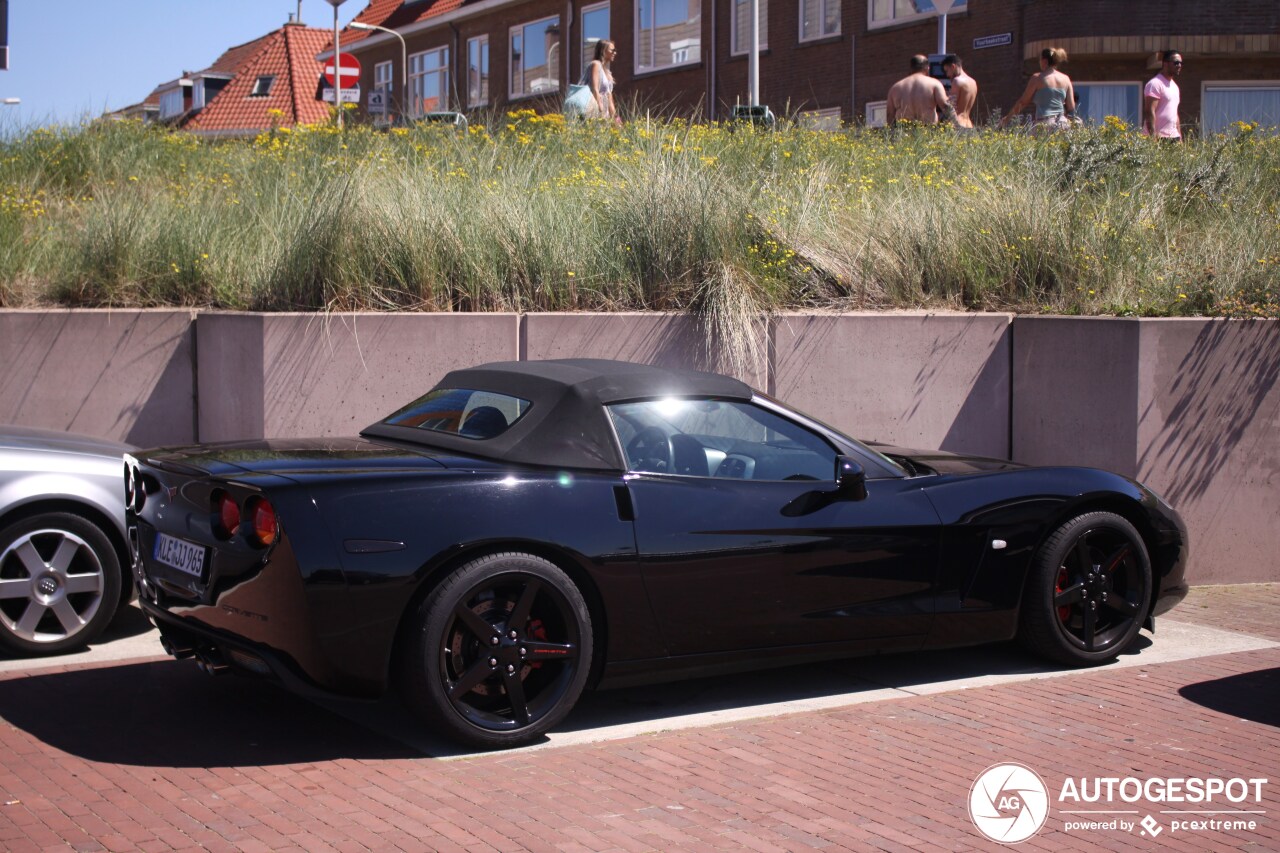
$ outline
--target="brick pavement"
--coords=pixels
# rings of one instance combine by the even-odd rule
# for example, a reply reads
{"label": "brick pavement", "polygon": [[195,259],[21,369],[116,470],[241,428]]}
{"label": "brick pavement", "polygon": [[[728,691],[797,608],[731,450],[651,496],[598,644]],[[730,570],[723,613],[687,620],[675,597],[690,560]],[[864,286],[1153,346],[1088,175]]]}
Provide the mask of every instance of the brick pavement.
{"label": "brick pavement", "polygon": [[[879,850],[997,848],[976,832],[965,807],[976,774],[996,762],[1018,761],[1039,772],[1054,799],[1066,777],[1268,777],[1256,830],[1217,835],[1163,831],[1157,840],[1117,831],[1068,832],[1056,803],[1042,831],[1022,845],[1029,850],[1280,849],[1280,813],[1275,792],[1280,755],[1280,648],[1264,650],[908,698],[587,745],[448,760],[430,759],[263,683],[200,677],[178,662],[145,661],[97,668],[72,667],[23,673],[0,682],[0,850],[420,851]],[[1186,618],[1275,637],[1276,585],[1194,590]],[[1133,806],[1160,819],[1159,804]]]}

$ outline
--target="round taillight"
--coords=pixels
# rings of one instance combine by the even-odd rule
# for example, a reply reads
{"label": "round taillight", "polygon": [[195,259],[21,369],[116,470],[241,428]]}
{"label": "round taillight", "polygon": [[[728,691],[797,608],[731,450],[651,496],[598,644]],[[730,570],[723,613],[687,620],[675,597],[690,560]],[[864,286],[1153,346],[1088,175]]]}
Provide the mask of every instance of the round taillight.
{"label": "round taillight", "polygon": [[268,546],[275,542],[278,532],[277,516],[274,509],[267,499],[259,497],[253,497],[246,503],[246,511],[254,539],[261,545]]}
{"label": "round taillight", "polygon": [[240,525],[241,518],[239,508],[234,499],[228,493],[221,492],[216,496],[215,510],[217,514],[219,532],[223,538],[230,538],[235,534]]}

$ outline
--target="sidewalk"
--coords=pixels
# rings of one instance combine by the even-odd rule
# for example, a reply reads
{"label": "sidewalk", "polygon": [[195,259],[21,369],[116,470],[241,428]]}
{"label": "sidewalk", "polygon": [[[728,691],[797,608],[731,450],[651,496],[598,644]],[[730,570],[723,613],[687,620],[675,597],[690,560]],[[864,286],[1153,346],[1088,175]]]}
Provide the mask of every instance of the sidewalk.
{"label": "sidewalk", "polygon": [[[1020,762],[1038,773],[1049,791],[1050,811],[1042,829],[1021,846],[1030,850],[1280,849],[1280,646],[1222,655],[966,689],[588,744],[452,759],[424,758],[406,745],[262,683],[241,679],[210,679],[175,661],[150,661],[50,668],[0,676],[0,850],[478,851],[819,850],[998,849],[975,829],[967,806],[974,779],[993,763]],[[1067,777],[1267,779],[1260,802],[1177,805],[1145,801],[1115,805],[1130,823],[1152,815],[1159,837],[1118,829],[1069,830],[1057,798]],[[1174,621],[1194,622],[1279,641],[1280,584],[1201,588],[1156,627]],[[1231,816],[1169,815],[1168,810],[1266,811],[1238,817],[1257,823],[1253,830],[1176,829],[1172,821],[1237,819]]]}

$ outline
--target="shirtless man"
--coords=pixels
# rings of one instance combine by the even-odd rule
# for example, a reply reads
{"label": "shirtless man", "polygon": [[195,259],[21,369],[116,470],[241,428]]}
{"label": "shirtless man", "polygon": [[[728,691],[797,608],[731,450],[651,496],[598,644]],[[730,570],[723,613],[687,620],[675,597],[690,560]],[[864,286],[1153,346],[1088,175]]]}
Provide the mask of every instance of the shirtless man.
{"label": "shirtless man", "polygon": [[948,54],[942,59],[941,67],[951,81],[950,99],[956,114],[956,124],[963,128],[973,128],[971,112],[976,102],[978,87],[976,81],[963,70],[961,58],[954,54]]}
{"label": "shirtless man", "polygon": [[929,61],[925,55],[916,55],[911,58],[911,74],[894,84],[888,92],[886,110],[887,124],[892,125],[897,122],[909,120],[931,125],[939,123],[939,113],[948,121],[954,121],[954,110],[947,98],[946,90],[940,82],[929,75]]}

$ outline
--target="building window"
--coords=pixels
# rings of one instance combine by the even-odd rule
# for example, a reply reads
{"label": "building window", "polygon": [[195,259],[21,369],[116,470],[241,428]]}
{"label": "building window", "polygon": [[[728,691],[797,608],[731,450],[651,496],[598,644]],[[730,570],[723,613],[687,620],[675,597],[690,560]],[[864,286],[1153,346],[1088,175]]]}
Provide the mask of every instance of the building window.
{"label": "building window", "polygon": [[1202,103],[1202,130],[1204,134],[1228,132],[1236,121],[1258,124],[1260,128],[1273,128],[1280,125],[1280,81],[1262,81],[1255,83],[1206,83],[1203,90]]}
{"label": "building window", "polygon": [[868,127],[884,127],[887,122],[887,101],[883,101],[868,102],[865,107],[865,125]]}
{"label": "building window", "polygon": [[265,97],[269,95],[273,86],[275,78],[272,74],[257,77],[250,93],[250,97]]}
{"label": "building window", "polygon": [[206,103],[205,94],[205,88],[203,79],[197,79],[193,82],[192,93],[192,111],[202,110]]}
{"label": "building window", "polygon": [[172,118],[182,114],[185,110],[186,98],[185,87],[179,86],[164,92],[160,95],[159,116],[162,120]]}
{"label": "building window", "polygon": [[583,8],[581,29],[582,35],[582,44],[581,49],[583,70],[594,58],[595,46],[600,40],[609,40],[610,26],[610,7],[607,2]]}
{"label": "building window", "polygon": [[408,89],[409,101],[406,112],[412,117],[419,118],[429,112],[447,110],[449,106],[448,97],[448,74],[449,52],[447,46],[409,56],[409,74]]}
{"label": "building window", "polygon": [[[751,0],[733,0],[733,19],[731,31],[731,54],[746,54],[750,49],[750,18]],[[761,50],[766,50],[768,45],[768,0],[759,0],[759,45]]]}
{"label": "building window", "polygon": [[468,87],[467,104],[470,108],[488,104],[489,100],[489,40],[487,35],[469,39],[467,43],[468,57],[467,65]]}
{"label": "building window", "polygon": [[510,29],[510,96],[515,97],[558,91],[560,78],[559,70],[563,59],[561,48],[561,36],[558,15]]}
{"label": "building window", "polygon": [[1108,116],[1115,116],[1131,126],[1140,126],[1141,84],[1136,82],[1104,83],[1072,83],[1077,104],[1076,115],[1086,123],[1102,124]]}
{"label": "building window", "polygon": [[[915,20],[937,17],[938,13],[932,0],[868,0],[868,22],[870,27],[883,27]],[[967,0],[956,0],[949,13],[967,11]]]}
{"label": "building window", "polygon": [[374,67],[373,91],[378,97],[376,101],[371,102],[369,111],[374,117],[375,124],[384,124],[390,122],[392,94],[394,90],[393,79],[394,71],[392,61],[376,63]]}
{"label": "building window", "polygon": [[841,31],[841,7],[840,0],[800,0],[800,42],[840,35]]}
{"label": "building window", "polygon": [[636,0],[636,32],[635,67],[637,72],[651,71],[681,65],[701,62],[701,0]]}

